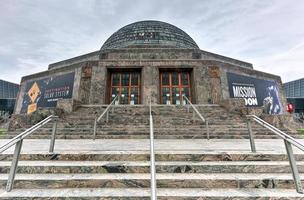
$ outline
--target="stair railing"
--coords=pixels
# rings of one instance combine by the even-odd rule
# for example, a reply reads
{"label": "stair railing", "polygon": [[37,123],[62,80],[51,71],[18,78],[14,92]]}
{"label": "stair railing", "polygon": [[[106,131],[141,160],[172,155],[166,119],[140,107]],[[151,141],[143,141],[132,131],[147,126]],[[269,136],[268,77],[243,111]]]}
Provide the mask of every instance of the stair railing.
{"label": "stair railing", "polygon": [[112,108],[112,113],[114,113],[114,107],[112,107],[118,97],[118,94],[106,108],[101,115],[97,118],[96,117],[94,121],[93,136],[93,140],[97,139],[96,138],[97,127],[97,123],[105,116],[106,116],[106,123],[108,123],[109,117],[109,113],[111,106]]}
{"label": "stair railing", "polygon": [[154,142],[154,135],[153,120],[151,104],[151,98],[149,98],[149,115],[150,133],[150,165],[151,183],[151,200],[155,200],[157,199],[156,190],[156,177],[155,160]]}
{"label": "stair railing", "polygon": [[15,145],[15,148],[11,166],[7,183],[6,187],[6,191],[9,192],[12,190],[16,173],[17,168],[23,141],[26,137],[32,134],[32,133],[51,121],[54,121],[52,130],[52,134],[49,149],[49,153],[53,153],[54,149],[56,132],[57,130],[57,125],[58,117],[56,116],[50,115],[50,116],[41,121],[13,138],[6,143],[0,147],[0,153],[2,153],[11,147]]}
{"label": "stair railing", "polygon": [[292,145],[303,151],[304,151],[304,145],[299,142],[295,139],[272,125],[263,120],[255,115],[247,115],[247,121],[248,131],[250,138],[251,148],[252,152],[256,152],[255,144],[251,126],[251,120],[255,121],[256,122],[274,133],[283,139],[284,141],[285,146],[288,158],[292,173],[294,182],[295,183],[296,191],[299,193],[303,193],[303,189],[301,181],[296,163],[296,160],[293,153],[292,146]]}
{"label": "stair railing", "polygon": [[185,105],[187,106],[187,110],[189,113],[190,109],[189,104],[192,107],[193,111],[193,119],[195,116],[196,113],[203,122],[204,124],[205,122],[207,134],[207,138],[208,140],[210,139],[209,124],[208,122],[197,109],[185,95],[183,95],[184,100],[185,99],[187,103]]}

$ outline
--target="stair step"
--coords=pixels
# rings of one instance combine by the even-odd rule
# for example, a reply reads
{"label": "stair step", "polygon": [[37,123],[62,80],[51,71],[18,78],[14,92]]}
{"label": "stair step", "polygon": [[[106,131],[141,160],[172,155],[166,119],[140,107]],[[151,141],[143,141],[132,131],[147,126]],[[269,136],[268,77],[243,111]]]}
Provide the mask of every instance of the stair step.
{"label": "stair step", "polygon": [[[294,187],[292,175],[291,173],[286,174],[284,173],[232,173],[210,173],[206,174],[196,173],[156,173],[157,187],[166,188],[166,187],[189,188],[193,187],[194,188],[278,188],[293,189]],[[78,187],[78,188],[93,187],[102,188],[106,187],[119,188],[139,187],[144,188],[150,187],[150,173],[105,173],[103,174],[16,174],[14,188],[22,188],[26,189],[41,188],[55,188]],[[1,188],[5,187],[8,176],[7,174],[0,174],[0,182]],[[304,174],[299,174],[303,177],[304,177]]]}
{"label": "stair step", "polygon": [[[60,189],[15,189],[10,192],[5,192],[4,190],[0,190],[0,198],[23,198],[32,199],[69,198],[96,199],[101,197],[105,200],[109,200],[113,198],[118,198],[121,200],[139,200],[137,199],[145,200],[149,200],[151,195],[150,189],[144,188],[64,188]],[[173,200],[189,199],[198,198],[208,198],[208,200],[219,200],[230,199],[247,200],[251,198],[284,199],[297,200],[304,198],[303,194],[296,193],[294,189],[210,189],[188,188],[183,189],[171,188],[157,188],[157,198],[161,200],[169,198]]]}
{"label": "stair step", "polygon": [[[105,200],[109,200],[114,198],[122,200],[149,200],[151,195],[150,189],[146,188],[63,188],[59,189],[15,189],[10,192],[5,192],[4,190],[0,190],[0,198],[9,198],[13,199],[18,198],[34,199],[67,198],[96,199],[101,197]],[[188,188],[181,189],[173,188],[158,188],[157,193],[158,199],[163,200],[169,198],[173,200],[189,199],[198,198],[208,198],[208,200],[226,200],[230,199],[247,200],[253,198],[282,199],[298,200],[304,198],[303,194],[296,193],[294,189],[223,189],[210,189]]]}
{"label": "stair step", "polygon": [[[18,164],[17,173],[41,174],[46,173],[149,173],[150,167],[150,161],[20,161]],[[291,173],[289,162],[285,161],[216,161],[218,162],[210,161],[199,162],[171,161],[172,162],[156,161],[156,172],[159,173],[228,173],[270,173],[274,172],[279,173]],[[0,161],[0,173],[8,173],[12,162],[6,161]],[[299,172],[304,174],[304,162],[302,161],[297,162]]]}

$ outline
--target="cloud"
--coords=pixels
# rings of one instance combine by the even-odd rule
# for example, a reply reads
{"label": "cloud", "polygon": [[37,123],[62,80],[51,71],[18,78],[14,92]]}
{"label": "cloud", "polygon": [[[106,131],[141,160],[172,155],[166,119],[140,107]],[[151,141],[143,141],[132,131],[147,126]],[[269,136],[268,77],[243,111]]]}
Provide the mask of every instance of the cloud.
{"label": "cloud", "polygon": [[215,0],[211,1],[191,0],[186,1],[180,0],[165,1],[161,0],[150,1],[146,0],[64,0],[2,0],[0,11],[0,78],[15,82],[20,82],[21,77],[30,74],[39,72],[47,69],[48,64],[98,50],[109,36],[123,26],[132,22],[149,19],[159,20],[171,23],[186,31],[197,42],[201,49],[253,63],[256,69],[277,74],[285,81],[304,77],[304,70],[300,69],[304,60],[303,56],[304,26],[304,19],[303,15],[304,5],[303,0],[270,0],[266,1],[254,0],[250,1],[236,0]]}
{"label": "cloud", "polygon": [[301,78],[304,78],[303,62],[304,48],[304,41],[298,45],[295,46],[285,52],[264,57],[258,58],[256,60],[256,69],[267,72],[276,74],[281,75],[283,83],[284,82],[285,82]]}

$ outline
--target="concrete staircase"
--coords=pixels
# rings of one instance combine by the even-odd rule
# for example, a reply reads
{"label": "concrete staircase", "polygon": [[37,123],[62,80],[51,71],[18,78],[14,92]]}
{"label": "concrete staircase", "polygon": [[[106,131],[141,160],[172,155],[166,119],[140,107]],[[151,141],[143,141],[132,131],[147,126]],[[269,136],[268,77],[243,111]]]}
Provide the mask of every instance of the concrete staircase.
{"label": "concrete staircase", "polygon": [[[154,106],[153,110],[155,133],[155,139],[206,139],[206,126],[196,115],[193,119],[193,113],[192,109],[188,114],[186,107],[168,106]],[[105,120],[98,124],[97,133],[97,139],[149,139],[148,107],[140,106],[120,106],[115,108],[114,113],[109,113],[109,122],[105,124]],[[224,109],[216,105],[199,105],[198,107],[203,116],[209,121],[210,135],[210,139],[248,139],[248,131],[246,122],[240,115],[227,113]],[[66,116],[59,121],[57,139],[89,139],[93,137],[93,131],[94,119],[100,115],[105,108],[103,107],[82,107],[75,112]],[[252,126],[255,137],[259,139],[274,139],[278,137],[273,133],[257,124],[253,124]],[[29,137],[32,139],[44,139],[51,135],[52,125],[48,124]],[[0,136],[1,139],[5,139],[10,138],[30,127],[29,126]],[[288,133],[296,137],[300,137],[295,133]]]}
{"label": "concrete staircase", "polygon": [[[51,127],[50,125],[31,136],[32,140],[25,141],[25,145],[22,151],[13,190],[8,193],[4,191],[12,156],[13,149],[0,156],[0,199],[150,199],[150,186],[149,139],[148,108],[141,106],[132,107],[128,106],[117,107],[110,115],[108,123],[102,122],[98,127],[97,141],[91,140],[93,121],[105,108],[100,107],[88,108],[84,106],[71,115],[66,116],[59,122],[57,138],[63,139],[56,141],[55,154],[47,153]],[[257,153],[251,153],[247,133],[246,123],[240,116],[228,113],[217,105],[203,105],[198,108],[210,122],[210,132],[211,140],[207,142],[205,126],[197,119],[192,119],[192,112],[188,113],[184,107],[164,106],[153,107],[156,143],[157,199],[215,199],[304,199],[304,195],[296,193],[288,160],[282,145],[270,147],[272,145],[278,145],[283,140],[276,140],[274,135],[258,125],[252,124],[256,139],[258,138]],[[297,152],[296,157],[300,173],[304,173],[304,154]],[[9,133],[5,138],[10,138],[21,130]]]}
{"label": "concrete staircase", "polygon": [[[173,152],[158,152],[156,156],[157,186],[159,199],[254,199],[258,197],[262,199],[303,199],[304,196],[295,192],[292,176],[286,156],[282,154],[273,154],[261,153],[257,154],[241,153],[230,154],[217,152],[208,153],[204,152],[186,152],[177,154]],[[47,199],[51,197],[66,199],[81,197],[85,199],[95,199],[99,198],[106,199],[149,199],[150,195],[149,189],[150,185],[149,162],[149,152],[136,151],[130,152],[118,151],[116,152],[98,153],[94,152],[80,153],[62,153],[54,155],[46,154],[22,154],[16,177],[14,188],[10,193],[0,192],[0,198],[19,198],[28,199],[32,198]],[[0,186],[5,188],[10,162],[10,155],[5,156],[1,155]],[[303,155],[297,156],[300,173],[304,173]]]}

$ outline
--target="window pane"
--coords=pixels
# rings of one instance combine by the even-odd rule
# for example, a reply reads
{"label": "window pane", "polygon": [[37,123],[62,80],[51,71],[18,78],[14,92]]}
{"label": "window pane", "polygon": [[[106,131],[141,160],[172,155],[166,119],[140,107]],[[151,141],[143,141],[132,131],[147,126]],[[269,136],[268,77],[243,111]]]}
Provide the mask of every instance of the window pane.
{"label": "window pane", "polygon": [[120,74],[112,74],[113,79],[112,80],[112,86],[119,86],[120,78]]}
{"label": "window pane", "polygon": [[185,95],[190,101],[189,97],[190,99],[190,92],[189,88],[185,87],[183,88],[182,89],[182,93],[181,91],[182,95]]}
{"label": "window pane", "polygon": [[120,103],[123,104],[128,104],[129,92],[128,87],[123,87],[121,90]]}
{"label": "window pane", "polygon": [[139,88],[137,87],[132,87],[131,90],[130,99],[131,101],[134,100],[134,104],[139,104]]}
{"label": "window pane", "polygon": [[122,84],[121,82],[122,86],[128,86],[129,84],[129,74],[121,74],[122,78]]}
{"label": "window pane", "polygon": [[[119,87],[112,87],[112,89],[111,100],[113,100],[118,94],[119,96]],[[114,97],[113,98],[113,96],[114,96]]]}
{"label": "window pane", "polygon": [[182,86],[183,85],[189,85],[188,74],[189,73],[181,73]]}
{"label": "window pane", "polygon": [[139,80],[139,74],[137,74],[133,73],[132,75],[131,73],[131,85],[139,86],[137,85],[139,85],[138,82],[139,84],[138,78]]}
{"label": "window pane", "polygon": [[162,102],[160,103],[165,104],[166,104],[167,100],[171,101],[170,100],[170,88],[169,87],[166,87],[162,88],[162,95],[161,93],[162,97]]}
{"label": "window pane", "polygon": [[172,85],[179,85],[179,78],[177,77],[179,77],[177,72],[173,72],[171,76],[172,80]]}
{"label": "window pane", "polygon": [[180,104],[180,89],[178,88],[172,88],[172,104],[177,104],[175,103]]}
{"label": "window pane", "polygon": [[169,73],[163,73],[162,76],[162,85],[170,85],[169,80]]}

